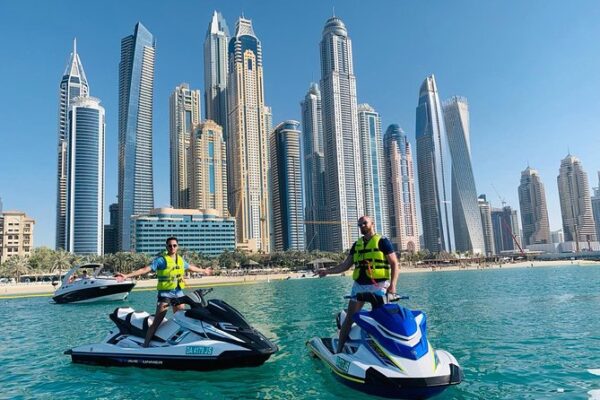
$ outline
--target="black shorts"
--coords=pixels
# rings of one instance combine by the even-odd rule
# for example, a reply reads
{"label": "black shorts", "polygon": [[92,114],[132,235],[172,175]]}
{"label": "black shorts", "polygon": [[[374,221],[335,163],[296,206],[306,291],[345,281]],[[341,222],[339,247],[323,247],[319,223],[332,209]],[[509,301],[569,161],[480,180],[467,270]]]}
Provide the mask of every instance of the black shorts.
{"label": "black shorts", "polygon": [[158,293],[157,299],[157,303],[165,303],[171,306],[177,306],[181,304],[181,297],[177,298],[164,297],[159,294]]}

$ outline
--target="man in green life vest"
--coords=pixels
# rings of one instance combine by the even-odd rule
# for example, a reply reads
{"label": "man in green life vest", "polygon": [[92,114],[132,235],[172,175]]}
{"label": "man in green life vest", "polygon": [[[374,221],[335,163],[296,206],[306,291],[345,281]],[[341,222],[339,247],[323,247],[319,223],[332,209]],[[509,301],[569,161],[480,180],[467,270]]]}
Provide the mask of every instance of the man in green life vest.
{"label": "man in green life vest", "polygon": [[[355,268],[353,274],[354,283],[352,289],[351,296],[355,297],[358,293],[373,293],[383,297],[389,295],[393,297],[396,293],[396,282],[398,274],[398,261],[390,240],[375,233],[375,229],[372,219],[366,215],[358,219],[358,225],[363,236],[354,243],[347,258],[341,263],[332,268],[321,270],[317,273],[321,276],[344,272],[354,264]],[[337,353],[342,352],[353,322],[353,315],[362,309],[364,302],[351,299],[348,305],[346,317],[340,329]]]}
{"label": "man in green life vest", "polygon": [[144,348],[148,346],[158,327],[164,318],[168,310],[169,305],[171,305],[174,313],[180,310],[184,309],[184,305],[179,303],[178,299],[184,296],[183,290],[185,287],[184,276],[186,271],[202,273],[206,275],[212,275],[212,269],[208,268],[204,269],[188,263],[180,256],[177,255],[178,245],[178,240],[174,237],[169,237],[166,241],[166,251],[161,255],[155,258],[150,266],[146,266],[139,269],[128,274],[123,274],[119,273],[115,275],[119,281],[147,274],[151,271],[156,272],[157,280],[158,300],[154,319],[147,332],[144,344]]}

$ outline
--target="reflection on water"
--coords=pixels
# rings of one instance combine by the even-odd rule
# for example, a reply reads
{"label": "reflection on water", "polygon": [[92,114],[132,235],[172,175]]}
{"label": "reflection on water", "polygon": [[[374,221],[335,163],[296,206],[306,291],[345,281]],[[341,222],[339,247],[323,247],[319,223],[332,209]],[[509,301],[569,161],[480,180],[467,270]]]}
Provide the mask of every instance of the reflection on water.
{"label": "reflection on water", "polygon": [[[349,293],[352,282],[349,278],[329,277],[324,279],[305,279],[216,288],[210,296],[224,299],[243,313],[252,324],[276,342],[281,350],[261,367],[209,372],[189,372],[97,367],[72,364],[62,351],[79,344],[100,341],[112,325],[107,315],[116,307],[125,304],[139,310],[153,310],[155,303],[155,292],[133,292],[127,302],[73,305],[51,305],[46,298],[37,298],[0,301],[5,313],[0,326],[0,362],[4,372],[0,376],[0,398],[44,399],[67,398],[97,399],[163,398],[187,399],[196,397],[238,399],[318,399],[357,398],[359,394],[339,384],[322,364],[309,356],[304,344],[311,336],[330,336],[335,330],[334,315],[347,304],[343,296]],[[465,370],[465,382],[448,390],[440,399],[555,399],[598,398],[600,378],[589,371],[600,368],[600,320],[597,316],[600,309],[600,267],[570,267],[401,274],[398,291],[409,296],[406,306],[423,310],[427,314],[430,340],[434,347],[446,349],[455,355]]]}

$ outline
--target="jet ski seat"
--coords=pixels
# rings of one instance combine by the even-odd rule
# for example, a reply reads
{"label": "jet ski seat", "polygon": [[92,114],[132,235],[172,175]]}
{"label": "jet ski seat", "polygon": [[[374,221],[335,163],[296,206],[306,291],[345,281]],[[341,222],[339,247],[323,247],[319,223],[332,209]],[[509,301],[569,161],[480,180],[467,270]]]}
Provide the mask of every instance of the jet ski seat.
{"label": "jet ski seat", "polygon": [[[129,334],[143,338],[145,338],[147,330],[152,323],[154,316],[153,316],[146,312],[137,312],[128,306],[127,308],[116,308],[109,316],[112,321],[116,324],[122,334]],[[179,326],[171,320],[164,318],[157,330],[153,338],[153,339],[161,342],[165,342],[179,330]]]}

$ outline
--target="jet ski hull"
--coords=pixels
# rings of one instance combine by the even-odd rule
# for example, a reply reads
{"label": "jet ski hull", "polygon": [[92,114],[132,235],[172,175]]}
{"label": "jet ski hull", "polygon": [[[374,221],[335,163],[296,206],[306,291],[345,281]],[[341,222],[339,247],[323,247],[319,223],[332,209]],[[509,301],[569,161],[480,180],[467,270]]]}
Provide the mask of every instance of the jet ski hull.
{"label": "jet ski hull", "polygon": [[[375,360],[380,357],[374,354],[370,362],[359,360],[348,354],[334,354],[334,341],[330,338],[313,338],[306,343],[311,353],[322,361],[334,374],[339,381],[352,388],[370,394],[388,398],[403,399],[425,399],[436,395],[445,390],[448,386],[460,383],[462,379],[462,372],[457,363],[447,362],[447,369],[436,367],[436,374],[428,375],[417,374],[410,376],[411,371],[401,371],[382,362],[379,366]],[[447,352],[439,351],[438,355],[445,360],[449,357],[456,362]],[[365,368],[365,364],[372,364],[373,366]]]}

